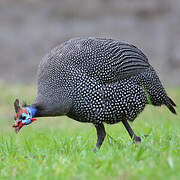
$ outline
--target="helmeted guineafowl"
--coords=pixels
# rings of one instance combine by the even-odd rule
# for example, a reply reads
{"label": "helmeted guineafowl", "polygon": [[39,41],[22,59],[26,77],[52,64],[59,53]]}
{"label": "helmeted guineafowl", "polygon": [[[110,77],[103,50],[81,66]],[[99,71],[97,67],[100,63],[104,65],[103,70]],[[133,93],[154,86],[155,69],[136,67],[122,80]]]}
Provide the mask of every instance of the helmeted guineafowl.
{"label": "helmeted guineafowl", "polygon": [[141,141],[140,137],[136,136],[129,125],[128,120],[132,122],[145,107],[145,105],[150,103],[156,106],[166,105],[172,113],[177,114],[174,108],[175,104],[167,95],[154,69],[149,63],[147,58],[139,49],[132,45],[121,42],[117,40],[100,38],[91,38],[75,38],[63,43],[50,51],[50,53],[44,57],[39,66],[38,71],[38,84],[37,95],[34,102],[31,106],[24,106],[22,109],[19,105],[19,100],[16,100],[14,104],[16,113],[15,122],[14,126],[17,132],[25,125],[29,124],[35,120],[35,117],[50,116],[55,116],[66,115],[71,118],[81,122],[86,122],[93,123],[97,131],[97,141],[96,148],[100,148],[106,135],[105,129],[103,123],[113,124],[121,121],[124,125],[132,139],[136,142]]}

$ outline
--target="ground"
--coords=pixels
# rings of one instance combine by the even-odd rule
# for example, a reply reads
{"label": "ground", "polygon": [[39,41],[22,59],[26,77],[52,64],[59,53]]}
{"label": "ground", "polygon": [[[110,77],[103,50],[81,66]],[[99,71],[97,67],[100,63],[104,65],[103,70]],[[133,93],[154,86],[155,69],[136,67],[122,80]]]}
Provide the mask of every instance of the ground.
{"label": "ground", "polygon": [[[24,100],[31,103],[35,95],[35,86],[25,86],[20,85],[12,86],[0,84],[0,179],[24,179],[28,180],[37,179],[79,179],[118,179],[164,179],[180,179],[180,122],[179,118],[180,110],[179,106],[176,108],[178,115],[176,116],[170,113],[166,107],[156,108],[149,105],[141,115],[131,125],[137,135],[142,136],[148,134],[149,136],[142,139],[142,144],[133,144],[121,122],[115,125],[106,125],[107,136],[99,152],[95,153],[93,151],[96,141],[96,133],[95,129],[92,125],[80,123],[72,120],[66,117],[50,118],[40,118],[32,124],[22,129],[19,134],[15,134],[14,129],[12,128],[14,112],[13,103],[16,97],[20,98],[20,103]],[[180,103],[180,88],[168,89],[168,93],[178,106]]]}

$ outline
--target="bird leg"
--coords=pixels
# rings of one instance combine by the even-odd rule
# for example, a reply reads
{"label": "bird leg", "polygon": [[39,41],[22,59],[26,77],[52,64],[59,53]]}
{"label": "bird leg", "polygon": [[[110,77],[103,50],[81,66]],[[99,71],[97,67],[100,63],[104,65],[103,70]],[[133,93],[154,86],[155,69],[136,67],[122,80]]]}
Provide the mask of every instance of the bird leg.
{"label": "bird leg", "polygon": [[106,134],[105,129],[103,124],[95,124],[96,129],[97,133],[97,141],[96,146],[94,150],[95,153],[98,149],[100,149],[101,146],[105,138]]}
{"label": "bird leg", "polygon": [[122,122],[128,132],[130,136],[133,140],[135,143],[140,142],[141,142],[141,138],[135,135],[135,134],[130,126],[127,121],[128,120],[126,120],[122,121]]}

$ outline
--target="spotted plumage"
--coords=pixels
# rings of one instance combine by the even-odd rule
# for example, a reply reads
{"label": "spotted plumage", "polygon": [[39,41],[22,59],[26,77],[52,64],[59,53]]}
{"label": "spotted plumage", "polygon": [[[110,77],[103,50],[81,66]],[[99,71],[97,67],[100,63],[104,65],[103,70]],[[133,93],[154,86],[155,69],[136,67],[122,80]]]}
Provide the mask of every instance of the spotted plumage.
{"label": "spotted plumage", "polygon": [[63,43],[50,51],[50,53],[44,57],[39,66],[38,71],[38,86],[37,95],[32,107],[36,107],[37,111],[34,117],[47,116],[53,116],[66,115],[75,120],[82,122],[89,122],[94,124],[97,130],[98,141],[95,147],[100,148],[105,136],[105,131],[103,123],[112,124],[122,121],[132,138],[136,141],[140,141],[140,138],[135,135],[129,125],[127,121],[133,121],[137,116],[145,107],[150,102],[154,105],[158,106],[165,105],[175,114],[175,111],[173,107],[175,104],[167,95],[157,75],[153,68],[149,63],[147,58],[137,47],[116,40],[90,37],[91,38],[75,38]]}

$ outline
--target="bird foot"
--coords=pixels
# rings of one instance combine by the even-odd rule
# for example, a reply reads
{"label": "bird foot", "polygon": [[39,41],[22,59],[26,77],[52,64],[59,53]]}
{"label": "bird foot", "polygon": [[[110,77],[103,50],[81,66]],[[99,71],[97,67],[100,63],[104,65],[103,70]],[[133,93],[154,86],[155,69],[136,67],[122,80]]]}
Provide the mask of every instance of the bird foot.
{"label": "bird foot", "polygon": [[141,142],[141,138],[137,136],[135,136],[134,135],[133,140],[135,143],[140,143]]}
{"label": "bird foot", "polygon": [[97,147],[95,147],[93,151],[95,153],[99,151],[99,148]]}

